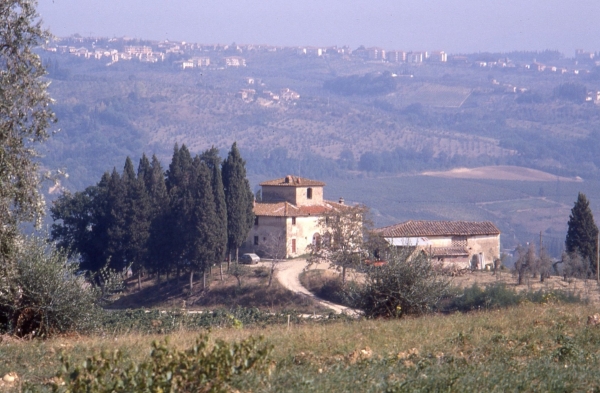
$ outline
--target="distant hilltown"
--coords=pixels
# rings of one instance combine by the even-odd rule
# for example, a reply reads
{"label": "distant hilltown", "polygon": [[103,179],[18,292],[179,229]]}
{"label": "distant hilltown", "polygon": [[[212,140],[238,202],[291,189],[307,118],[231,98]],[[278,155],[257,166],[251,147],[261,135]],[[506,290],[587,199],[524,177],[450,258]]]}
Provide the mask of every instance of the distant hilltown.
{"label": "distant hilltown", "polygon": [[69,37],[57,38],[43,47],[46,51],[75,56],[82,58],[106,61],[108,66],[120,61],[136,60],[142,62],[153,63],[169,61],[181,69],[206,68],[220,69],[246,66],[245,54],[263,52],[281,52],[294,54],[300,57],[316,57],[341,56],[349,60],[362,59],[366,61],[411,64],[418,65],[430,63],[493,68],[513,68],[520,67],[540,72],[565,73],[579,74],[588,72],[591,67],[600,66],[600,53],[582,50],[576,50],[574,58],[552,61],[547,64],[536,61],[525,62],[513,60],[507,57],[495,58],[459,54],[450,55],[444,51],[416,51],[388,50],[377,47],[366,48],[361,46],[353,50],[347,46],[329,46],[325,47],[303,46],[290,47],[269,45],[207,44],[190,43],[183,41],[150,41],[124,37],[120,38],[84,37],[74,35]]}

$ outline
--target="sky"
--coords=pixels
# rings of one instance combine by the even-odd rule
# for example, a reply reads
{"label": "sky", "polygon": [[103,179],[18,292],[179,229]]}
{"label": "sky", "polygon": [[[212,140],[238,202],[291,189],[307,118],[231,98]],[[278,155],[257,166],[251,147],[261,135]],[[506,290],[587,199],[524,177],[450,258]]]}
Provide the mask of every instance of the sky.
{"label": "sky", "polygon": [[515,50],[558,50],[571,58],[577,48],[600,52],[600,0],[301,0],[39,0],[38,9],[46,27],[58,37],[79,33],[83,36],[128,37],[157,40],[165,39],[200,43],[245,44],[264,44],[290,46],[312,46],[347,45],[354,49],[360,45],[381,47],[388,50],[443,50],[449,53],[500,52]]}

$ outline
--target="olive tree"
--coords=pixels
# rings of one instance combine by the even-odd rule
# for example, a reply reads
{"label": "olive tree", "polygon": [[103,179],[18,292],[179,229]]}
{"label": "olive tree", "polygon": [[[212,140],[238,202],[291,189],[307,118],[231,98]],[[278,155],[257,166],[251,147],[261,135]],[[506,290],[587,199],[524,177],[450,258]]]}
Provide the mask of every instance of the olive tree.
{"label": "olive tree", "polygon": [[308,250],[310,254],[307,262],[314,263],[329,262],[334,268],[341,270],[342,282],[345,285],[347,269],[360,266],[361,262],[366,257],[366,242],[368,238],[367,233],[372,225],[368,217],[369,209],[364,205],[347,206],[343,205],[337,205],[323,214],[318,223],[319,235],[313,244],[309,245]]}
{"label": "olive tree", "polygon": [[386,249],[385,263],[373,264],[364,267],[364,278],[363,282],[349,287],[346,292],[353,307],[361,309],[366,317],[375,317],[398,318],[410,314],[422,314],[432,309],[447,292],[449,282],[440,270],[436,268],[427,254],[413,247],[403,247]]}
{"label": "olive tree", "polygon": [[26,237],[20,242],[9,281],[0,281],[0,328],[18,336],[45,336],[74,330],[80,331],[94,328],[101,315],[100,306],[111,299],[113,294],[123,289],[123,281],[121,275],[105,268],[101,269],[93,276],[87,276],[79,272],[79,264],[68,259],[66,251],[61,250],[41,237]]}
{"label": "olive tree", "polygon": [[49,125],[55,118],[49,107],[51,100],[47,92],[48,83],[42,78],[45,74],[40,58],[33,50],[50,36],[43,30],[35,8],[38,3],[34,0],[5,0],[0,3],[0,259],[0,269],[7,269],[16,254],[19,232],[18,227],[20,222],[39,220],[44,212],[44,201],[38,190],[39,179],[38,166],[35,160],[37,144],[47,139]]}

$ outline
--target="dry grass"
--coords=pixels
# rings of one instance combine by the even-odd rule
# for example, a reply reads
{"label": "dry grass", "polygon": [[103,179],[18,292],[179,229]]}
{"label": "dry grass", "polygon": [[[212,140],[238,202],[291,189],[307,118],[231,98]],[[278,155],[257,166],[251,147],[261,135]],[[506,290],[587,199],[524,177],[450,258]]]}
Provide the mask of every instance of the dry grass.
{"label": "dry grass", "polygon": [[110,307],[116,309],[157,308],[167,309],[180,308],[185,303],[187,309],[191,310],[245,307],[254,307],[272,312],[276,312],[284,310],[294,310],[305,313],[324,312],[324,308],[310,298],[286,290],[277,280],[273,279],[271,286],[267,288],[268,278],[268,268],[259,266],[245,266],[246,273],[241,280],[243,285],[239,286],[236,278],[226,273],[225,266],[222,282],[217,268],[207,278],[208,288],[203,291],[201,276],[195,275],[194,289],[190,294],[188,276],[181,276],[178,281],[173,278],[168,282],[163,280],[159,285],[154,278],[146,277],[142,284],[142,291],[138,290],[137,280],[132,279],[128,282],[127,289],[123,296]]}
{"label": "dry grass", "polygon": [[511,271],[505,270],[501,270],[495,275],[489,271],[479,271],[469,272],[461,276],[452,278],[452,284],[462,288],[470,287],[474,284],[481,286],[493,284],[503,284],[512,289],[519,291],[537,291],[541,290],[548,291],[560,290],[577,295],[595,305],[600,305],[600,287],[595,280],[589,280],[574,278],[570,278],[565,280],[560,276],[553,276],[546,278],[544,282],[540,282],[539,277],[534,278],[530,276],[526,276],[523,285],[517,285],[517,278]]}
{"label": "dry grass", "polygon": [[[571,337],[585,352],[597,356],[600,350],[600,328],[586,326],[586,317],[598,311],[594,306],[539,305],[525,304],[518,307],[497,311],[447,315],[436,315],[398,320],[373,320],[335,323],[326,325],[316,324],[237,329],[224,329],[211,332],[211,338],[231,342],[262,334],[273,347],[272,358],[277,365],[268,386],[256,387],[252,390],[271,391],[293,391],[291,383],[297,378],[320,379],[322,388],[328,385],[328,374],[332,382],[341,376],[352,379],[339,385],[336,391],[342,391],[351,383],[367,383],[361,379],[362,373],[373,367],[373,377],[381,371],[379,367],[384,361],[387,378],[392,374],[408,378],[419,362],[433,358],[433,365],[421,372],[433,373],[437,366],[441,372],[445,370],[445,359],[452,359],[454,366],[475,367],[489,365],[501,352],[507,365],[517,361],[523,369],[553,354],[560,346],[556,335]],[[109,336],[61,337],[45,341],[4,341],[0,343],[0,375],[15,371],[24,380],[39,384],[50,378],[59,367],[58,356],[62,352],[72,356],[74,361],[80,362],[86,357],[98,352],[120,350],[132,361],[140,361],[148,356],[151,341],[165,339],[159,335],[128,334],[123,336]],[[181,349],[192,346],[198,334],[181,331],[170,336],[170,344]],[[559,372],[562,363],[557,365]]]}

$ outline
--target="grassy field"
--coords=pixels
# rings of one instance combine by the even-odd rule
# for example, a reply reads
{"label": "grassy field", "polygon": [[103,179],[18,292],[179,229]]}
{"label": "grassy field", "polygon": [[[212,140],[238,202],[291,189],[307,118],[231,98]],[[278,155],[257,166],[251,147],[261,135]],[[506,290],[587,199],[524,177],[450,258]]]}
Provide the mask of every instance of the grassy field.
{"label": "grassy field", "polygon": [[[470,392],[493,391],[597,391],[600,387],[597,376],[600,352],[600,327],[586,324],[588,317],[598,311],[596,307],[553,304],[523,304],[517,307],[498,311],[484,311],[465,314],[437,315],[390,321],[380,320],[350,321],[327,324],[314,323],[214,330],[210,338],[232,342],[251,336],[264,336],[273,349],[270,356],[273,365],[271,375],[263,379],[251,373],[234,381],[233,387],[241,391],[270,392],[345,392],[350,391],[373,392],[428,391]],[[62,337],[45,341],[18,341],[4,337],[0,345],[0,375],[16,371],[21,382],[26,381],[42,386],[58,370],[60,353],[71,356],[73,362],[83,362],[85,358],[101,351],[121,350],[127,359],[138,362],[148,357],[151,340],[162,340],[165,336],[132,334],[115,336],[107,334],[102,336]],[[170,345],[180,348],[191,347],[198,334],[180,331],[171,335]],[[2,391],[17,390],[17,385],[3,386]]]}

